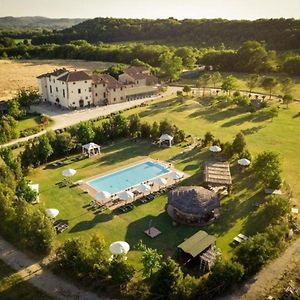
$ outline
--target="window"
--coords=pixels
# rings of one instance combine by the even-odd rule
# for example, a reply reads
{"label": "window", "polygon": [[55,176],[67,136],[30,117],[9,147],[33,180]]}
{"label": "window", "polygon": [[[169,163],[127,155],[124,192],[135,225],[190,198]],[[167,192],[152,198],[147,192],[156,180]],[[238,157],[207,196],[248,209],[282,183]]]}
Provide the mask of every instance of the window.
{"label": "window", "polygon": [[94,88],[97,88],[97,84],[93,85],[96,87]]}
{"label": "window", "polygon": [[116,101],[116,98],[114,98],[114,101]]}
{"label": "window", "polygon": [[122,91],[123,89],[121,86],[120,90]]}
{"label": "window", "polygon": [[75,83],[77,82],[73,82],[73,85],[77,84]]}
{"label": "window", "polygon": [[56,87],[56,92],[58,92],[58,87]]}
{"label": "window", "polygon": [[120,99],[123,100],[123,96],[122,95]]}
{"label": "window", "polygon": [[103,96],[105,99],[106,97],[106,93],[104,91]]}
{"label": "window", "polygon": [[63,88],[62,92],[63,90],[63,96],[65,99],[65,90]]}
{"label": "window", "polygon": [[114,87],[113,91],[115,92],[116,90]]}
{"label": "window", "polygon": [[55,84],[55,79],[53,81]]}
{"label": "window", "polygon": [[84,82],[87,83],[87,81]]}
{"label": "window", "polygon": [[81,89],[78,89],[78,94],[81,94]]}
{"label": "window", "polygon": [[103,84],[103,87],[105,87],[105,84]]}
{"label": "window", "polygon": [[52,86],[50,84],[50,93],[52,93]]}
{"label": "window", "polygon": [[88,97],[85,98],[88,99]]}
{"label": "window", "polygon": [[90,88],[89,86],[89,92],[93,91],[92,90],[91,86]]}
{"label": "window", "polygon": [[98,95],[96,92],[95,94],[96,98]]}

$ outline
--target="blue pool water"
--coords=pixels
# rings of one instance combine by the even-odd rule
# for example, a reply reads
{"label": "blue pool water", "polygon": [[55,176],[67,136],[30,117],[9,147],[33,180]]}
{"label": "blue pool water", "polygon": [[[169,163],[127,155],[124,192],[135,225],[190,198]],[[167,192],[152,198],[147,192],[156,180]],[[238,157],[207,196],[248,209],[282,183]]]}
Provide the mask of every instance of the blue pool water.
{"label": "blue pool water", "polygon": [[97,191],[106,191],[112,194],[117,193],[131,187],[139,184],[145,181],[150,180],[156,177],[170,172],[170,170],[161,164],[150,161],[147,161],[142,163],[126,168],[120,170],[104,176],[99,177],[88,182],[87,183],[93,188]]}

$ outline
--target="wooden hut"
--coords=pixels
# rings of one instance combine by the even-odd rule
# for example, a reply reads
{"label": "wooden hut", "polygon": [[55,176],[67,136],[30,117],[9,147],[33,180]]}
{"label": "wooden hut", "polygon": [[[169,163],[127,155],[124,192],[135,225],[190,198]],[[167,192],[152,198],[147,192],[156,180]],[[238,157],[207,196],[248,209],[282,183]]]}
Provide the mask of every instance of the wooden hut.
{"label": "wooden hut", "polygon": [[192,236],[177,246],[178,253],[183,260],[187,263],[193,263],[198,265],[201,272],[209,271],[217,259],[218,253],[215,246],[216,238],[204,231],[200,230]]}
{"label": "wooden hut", "polygon": [[186,224],[197,225],[203,225],[210,221],[214,220],[216,216],[215,213],[219,210],[217,209],[220,205],[219,197],[216,193],[199,186],[181,186],[169,192],[168,197],[167,212],[175,222]]}

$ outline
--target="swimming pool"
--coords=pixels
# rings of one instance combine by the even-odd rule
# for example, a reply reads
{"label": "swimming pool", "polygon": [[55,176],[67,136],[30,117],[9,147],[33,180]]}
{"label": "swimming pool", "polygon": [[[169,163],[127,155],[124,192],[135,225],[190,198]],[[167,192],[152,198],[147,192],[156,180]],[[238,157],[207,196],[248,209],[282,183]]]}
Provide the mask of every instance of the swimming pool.
{"label": "swimming pool", "polygon": [[106,191],[112,194],[117,193],[126,189],[137,185],[145,181],[153,179],[156,177],[169,173],[171,171],[167,167],[160,163],[151,161],[146,161],[117,171],[88,181],[87,184],[97,191]]}

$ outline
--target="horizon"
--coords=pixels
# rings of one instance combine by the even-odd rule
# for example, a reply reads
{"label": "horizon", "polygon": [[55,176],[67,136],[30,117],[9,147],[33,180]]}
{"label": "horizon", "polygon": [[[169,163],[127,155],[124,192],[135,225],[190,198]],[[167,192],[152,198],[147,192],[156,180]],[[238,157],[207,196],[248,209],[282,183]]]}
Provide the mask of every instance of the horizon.
{"label": "horizon", "polygon": [[134,0],[127,0],[127,2],[116,0],[108,3],[101,0],[87,0],[85,6],[77,0],[63,0],[65,1],[53,0],[50,2],[47,0],[29,0],[20,2],[19,0],[0,0],[0,17],[28,17],[63,18],[69,19],[77,18],[92,19],[98,17],[136,19],[164,19],[172,17],[179,20],[188,19],[216,19],[239,20],[247,20],[288,18],[300,19],[300,5],[299,0],[293,0],[281,1],[276,3],[272,0],[190,0],[186,0],[183,6],[182,0],[164,0],[162,4],[160,0],[153,0],[149,2]]}
{"label": "horizon", "polygon": [[39,15],[26,15],[18,16],[6,15],[4,16],[0,16],[0,18],[11,18],[9,17],[16,18],[37,18],[54,19],[52,20],[59,19],[83,19],[83,20],[99,18],[123,19],[128,19],[128,20],[132,19],[141,20],[158,20],[173,19],[181,21],[184,20],[218,20],[239,21],[248,21],[267,20],[292,19],[296,20],[300,20],[300,16],[299,18],[291,17],[268,17],[270,18],[265,17],[254,19],[237,18],[233,19],[217,17],[211,18],[177,18],[170,16],[171,17],[157,18],[147,18],[139,17],[141,18],[133,17],[115,17],[111,16],[81,17],[50,17]]}

